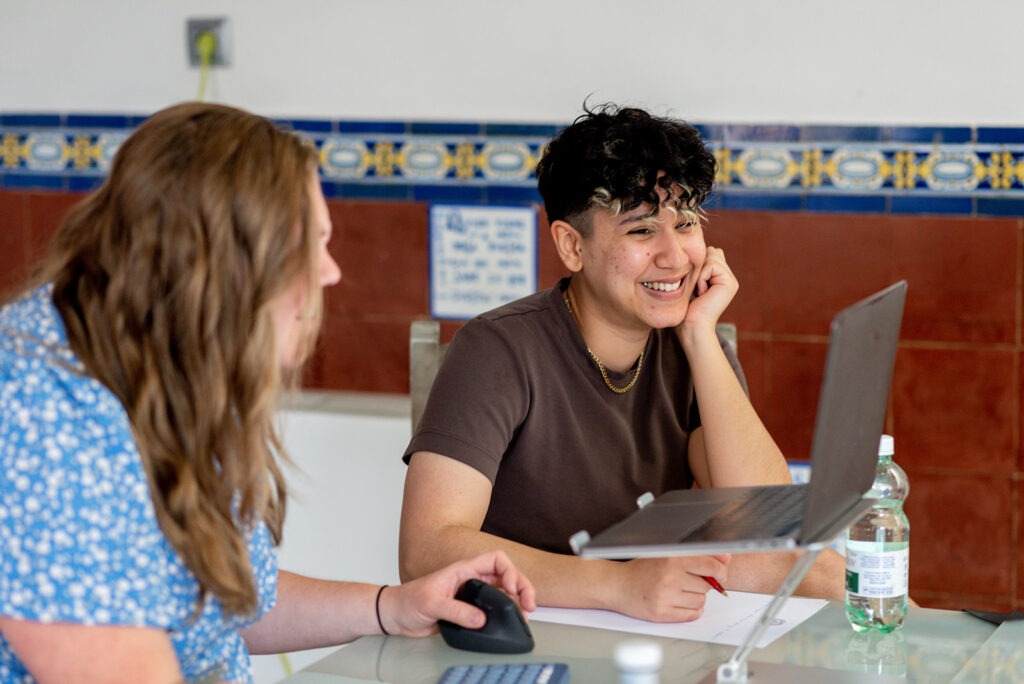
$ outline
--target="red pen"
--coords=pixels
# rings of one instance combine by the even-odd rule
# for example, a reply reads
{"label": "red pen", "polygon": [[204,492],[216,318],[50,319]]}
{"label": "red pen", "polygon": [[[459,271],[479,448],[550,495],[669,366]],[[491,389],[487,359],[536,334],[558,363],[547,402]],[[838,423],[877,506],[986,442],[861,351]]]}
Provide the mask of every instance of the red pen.
{"label": "red pen", "polygon": [[713,588],[719,592],[724,596],[729,597],[726,591],[723,587],[717,580],[712,577],[708,576],[700,576]]}

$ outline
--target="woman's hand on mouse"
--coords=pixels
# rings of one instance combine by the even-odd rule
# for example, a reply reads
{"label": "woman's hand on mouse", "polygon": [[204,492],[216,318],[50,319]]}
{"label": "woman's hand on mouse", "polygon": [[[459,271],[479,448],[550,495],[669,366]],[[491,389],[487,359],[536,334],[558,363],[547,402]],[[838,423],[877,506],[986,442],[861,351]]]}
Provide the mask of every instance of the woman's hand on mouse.
{"label": "woman's hand on mouse", "polygon": [[426,636],[437,631],[437,621],[442,619],[473,629],[482,627],[485,619],[483,612],[467,603],[454,598],[457,591],[469,579],[478,579],[501,589],[513,598],[522,610],[533,611],[536,607],[535,589],[529,580],[518,571],[503,551],[492,551],[467,560],[456,562],[431,574],[398,586],[389,587],[381,594],[379,607],[382,624],[389,634],[408,636]]}

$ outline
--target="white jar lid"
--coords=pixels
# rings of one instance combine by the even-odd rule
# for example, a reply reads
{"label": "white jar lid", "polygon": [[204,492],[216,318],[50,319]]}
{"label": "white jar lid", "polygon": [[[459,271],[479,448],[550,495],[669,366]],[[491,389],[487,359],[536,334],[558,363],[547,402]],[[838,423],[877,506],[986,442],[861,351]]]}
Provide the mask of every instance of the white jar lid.
{"label": "white jar lid", "polygon": [[894,455],[894,439],[892,435],[882,434],[880,438],[878,455],[887,455],[891,456]]}
{"label": "white jar lid", "polygon": [[616,645],[614,655],[616,667],[621,670],[648,672],[660,670],[662,662],[662,648],[659,643],[648,640],[633,639],[622,642]]}

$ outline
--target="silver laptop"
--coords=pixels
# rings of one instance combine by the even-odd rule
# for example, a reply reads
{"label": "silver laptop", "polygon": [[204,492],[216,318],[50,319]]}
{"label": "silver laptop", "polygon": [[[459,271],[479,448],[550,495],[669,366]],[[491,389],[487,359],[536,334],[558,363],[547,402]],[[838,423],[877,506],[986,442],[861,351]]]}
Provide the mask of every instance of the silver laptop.
{"label": "silver laptop", "polygon": [[591,539],[585,531],[574,535],[570,545],[580,557],[625,558],[783,550],[828,544],[873,503],[862,496],[871,488],[876,468],[879,439],[883,429],[907,286],[903,280],[839,312],[832,321],[828,350],[814,431],[809,484],[730,488],[672,490],[661,495],[636,512]]}

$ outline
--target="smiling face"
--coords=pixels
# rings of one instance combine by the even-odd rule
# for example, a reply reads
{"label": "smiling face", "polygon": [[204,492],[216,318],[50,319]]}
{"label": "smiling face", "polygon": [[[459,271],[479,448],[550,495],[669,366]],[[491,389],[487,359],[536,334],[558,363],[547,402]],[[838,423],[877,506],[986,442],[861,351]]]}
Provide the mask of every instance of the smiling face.
{"label": "smiling face", "polygon": [[598,316],[613,327],[647,333],[649,329],[673,327],[682,322],[706,255],[706,246],[699,218],[693,210],[675,208],[674,199],[661,189],[662,204],[652,217],[646,204],[619,215],[609,208],[592,209],[590,235],[577,241],[579,260],[574,283],[579,279],[580,295],[584,296],[590,316]]}
{"label": "smiling face", "polygon": [[[310,314],[309,289],[309,279],[303,274],[290,286],[273,298],[271,308],[277,353],[281,367],[287,369],[294,368],[302,362],[308,346],[307,341],[315,333]],[[336,284],[341,278],[341,270],[329,252],[328,247],[332,231],[332,225],[317,174],[312,173],[310,183],[310,214],[315,233],[318,237],[316,269],[319,287]]]}

